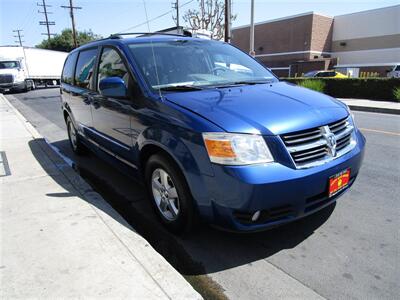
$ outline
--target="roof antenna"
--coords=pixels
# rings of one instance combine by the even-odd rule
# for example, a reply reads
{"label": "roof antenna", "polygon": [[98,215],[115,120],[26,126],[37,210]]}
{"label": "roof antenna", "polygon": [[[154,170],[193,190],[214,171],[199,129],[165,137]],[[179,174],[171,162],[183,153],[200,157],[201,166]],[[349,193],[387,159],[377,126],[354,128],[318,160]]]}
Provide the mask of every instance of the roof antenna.
{"label": "roof antenna", "polygon": [[[156,75],[158,88],[159,96],[162,101],[162,95],[160,86],[160,82],[158,73],[156,61],[153,44],[152,38],[150,36],[150,40],[151,46],[153,59]],[[148,31],[150,33],[151,33],[150,29],[148,16],[147,11],[146,4],[145,0],[143,0],[143,4],[145,12],[146,20]]]}

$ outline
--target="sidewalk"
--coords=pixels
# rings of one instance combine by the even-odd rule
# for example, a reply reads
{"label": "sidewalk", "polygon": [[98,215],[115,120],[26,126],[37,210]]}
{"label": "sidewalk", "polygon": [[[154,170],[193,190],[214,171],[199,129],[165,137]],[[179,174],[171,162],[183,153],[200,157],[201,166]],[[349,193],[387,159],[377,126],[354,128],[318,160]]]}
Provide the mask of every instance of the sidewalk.
{"label": "sidewalk", "polygon": [[0,298],[96,298],[100,297],[118,299],[201,299],[201,297],[181,275],[139,235],[67,164],[52,150],[37,132],[8,102],[0,93],[0,152],[6,153],[0,156],[0,277]]}
{"label": "sidewalk", "polygon": [[380,101],[361,99],[349,99],[339,98],[337,99],[345,103],[353,110],[360,111],[375,112],[393,114],[400,114],[400,102]]}

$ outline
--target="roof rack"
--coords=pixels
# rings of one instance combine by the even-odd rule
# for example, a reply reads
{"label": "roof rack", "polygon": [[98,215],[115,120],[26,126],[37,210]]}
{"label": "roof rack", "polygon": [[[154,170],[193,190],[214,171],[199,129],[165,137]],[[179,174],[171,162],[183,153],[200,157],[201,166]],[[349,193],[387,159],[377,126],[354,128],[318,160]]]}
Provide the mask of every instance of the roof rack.
{"label": "roof rack", "polygon": [[108,37],[111,39],[118,39],[122,38],[122,36],[132,35],[136,35],[140,37],[156,35],[178,36],[182,37],[183,36],[187,36],[191,37],[192,35],[190,32],[186,31],[183,32],[183,34],[174,33],[170,33],[159,31],[155,32],[139,32],[121,33],[112,34]]}

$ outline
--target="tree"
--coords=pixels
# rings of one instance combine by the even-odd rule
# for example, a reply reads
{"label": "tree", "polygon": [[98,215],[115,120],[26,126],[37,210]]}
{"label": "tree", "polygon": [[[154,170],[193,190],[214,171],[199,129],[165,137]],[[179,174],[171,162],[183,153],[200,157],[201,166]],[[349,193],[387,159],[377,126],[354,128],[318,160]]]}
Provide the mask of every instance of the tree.
{"label": "tree", "polygon": [[[47,38],[40,43],[36,47],[40,48],[53,50],[64,51],[69,52],[74,49],[73,38],[71,29],[64,29],[61,34],[57,34],[53,37],[48,40]],[[101,38],[101,36],[95,34],[90,30],[86,31],[77,31],[77,41],[78,45],[82,45],[94,40]]]}
{"label": "tree", "polygon": [[[191,29],[195,31],[201,29],[206,30],[211,32],[211,38],[219,40],[223,39],[224,35],[225,17],[224,18],[225,9],[225,5],[224,1],[220,0],[197,0],[199,5],[199,9],[191,9],[187,10],[183,16],[183,18],[186,23]],[[231,21],[236,20],[236,15],[231,15]]]}

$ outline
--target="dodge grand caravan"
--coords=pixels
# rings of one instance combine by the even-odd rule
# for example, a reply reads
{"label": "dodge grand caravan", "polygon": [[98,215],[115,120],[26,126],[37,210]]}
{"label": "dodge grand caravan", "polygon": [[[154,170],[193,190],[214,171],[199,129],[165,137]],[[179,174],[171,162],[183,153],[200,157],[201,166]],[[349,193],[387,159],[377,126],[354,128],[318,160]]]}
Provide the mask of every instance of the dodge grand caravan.
{"label": "dodge grand caravan", "polygon": [[332,97],[280,81],[267,69],[251,57],[227,43],[165,34],[148,34],[135,37],[114,36],[84,45],[70,53],[63,68],[61,90],[62,108],[72,149],[77,155],[89,148],[119,167],[144,180],[152,203],[161,221],[173,231],[188,231],[196,219],[235,231],[254,231],[276,226],[311,214],[336,201],[356,180],[363,158],[365,139],[356,126],[347,106]]}

